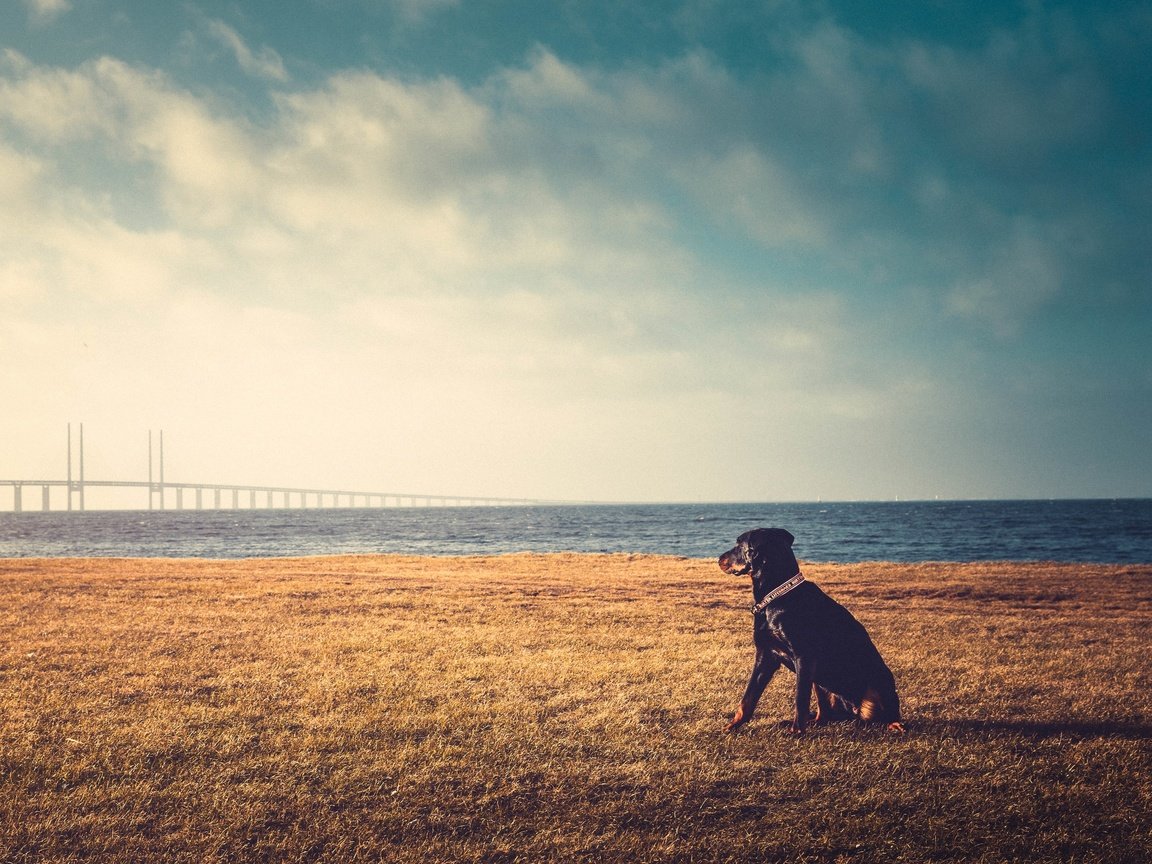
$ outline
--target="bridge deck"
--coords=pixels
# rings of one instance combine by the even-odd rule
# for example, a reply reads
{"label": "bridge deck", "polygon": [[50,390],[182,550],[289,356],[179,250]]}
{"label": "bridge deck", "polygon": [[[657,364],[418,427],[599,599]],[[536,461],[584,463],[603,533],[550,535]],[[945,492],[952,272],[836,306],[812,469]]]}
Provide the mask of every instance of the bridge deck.
{"label": "bridge deck", "polygon": [[[314,489],[297,487],[179,482],[121,481],[112,480],[0,480],[0,485],[13,488],[13,512],[23,512],[23,487],[40,487],[42,491],[41,510],[50,510],[50,489],[63,487],[67,490],[68,510],[74,509],[74,497],[79,495],[79,505],[76,509],[84,510],[84,490],[91,488],[135,488],[148,490],[148,509],[189,509],[184,506],[183,493],[189,490],[195,493],[195,509],[204,509],[204,492],[213,492],[213,509],[270,509],[292,507],[294,497],[300,508],[308,508],[310,496],[316,508],[341,506],[341,499],[345,499],[348,507],[427,506],[511,506],[542,505],[560,503],[545,500],[480,496],[464,496],[401,492],[371,492],[343,489]],[[225,492],[231,492],[231,507],[222,506],[220,495]],[[166,499],[170,490],[175,493],[175,508],[166,508]],[[240,494],[248,494],[248,508],[240,508]],[[281,502],[278,506],[275,502],[278,497]]]}

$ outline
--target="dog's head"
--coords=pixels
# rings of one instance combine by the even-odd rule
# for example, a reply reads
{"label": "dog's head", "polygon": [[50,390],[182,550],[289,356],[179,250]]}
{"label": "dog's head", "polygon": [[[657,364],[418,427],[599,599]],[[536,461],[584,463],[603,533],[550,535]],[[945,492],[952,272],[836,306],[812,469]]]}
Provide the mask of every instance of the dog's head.
{"label": "dog's head", "polygon": [[799,571],[799,567],[791,548],[794,538],[787,530],[776,528],[759,528],[740,534],[734,547],[719,557],[720,570],[730,575],[774,575],[786,580]]}

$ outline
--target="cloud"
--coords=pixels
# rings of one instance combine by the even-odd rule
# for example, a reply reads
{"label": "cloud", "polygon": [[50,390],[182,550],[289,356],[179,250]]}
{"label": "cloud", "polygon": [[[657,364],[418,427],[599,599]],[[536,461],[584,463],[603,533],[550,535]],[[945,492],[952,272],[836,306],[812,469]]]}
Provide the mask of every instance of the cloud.
{"label": "cloud", "polygon": [[[45,145],[46,161],[58,170],[76,145],[93,140],[142,179],[163,214],[163,223],[144,233],[116,225],[107,204],[98,200],[41,218],[55,221],[36,238],[46,260],[65,260],[120,284],[133,281],[126,247],[134,236],[147,258],[172,268],[172,278],[144,275],[139,282],[251,297],[261,302],[326,306],[360,297],[446,295],[491,298],[514,322],[523,316],[499,298],[518,297],[524,313],[540,322],[531,298],[568,297],[568,312],[582,307],[584,319],[597,302],[583,295],[605,296],[628,286],[620,304],[672,277],[685,260],[657,241],[656,256],[633,243],[664,227],[642,202],[620,203],[593,174],[554,183],[547,175],[549,154],[536,151],[516,112],[502,114],[450,81],[403,84],[360,72],[335,76],[320,89],[282,96],[275,121],[259,129],[236,117],[223,116],[161,77],[107,58],[68,72],[27,66],[5,80],[0,93],[0,117]],[[25,185],[38,177],[33,158],[10,151]],[[123,277],[116,281],[101,262],[106,258],[125,261]],[[611,336],[625,317],[617,310],[605,318]],[[188,271],[178,258],[193,248],[197,265]],[[108,235],[103,249],[83,238]],[[516,158],[510,162],[501,157],[506,144]]]}
{"label": "cloud", "polygon": [[787,248],[822,244],[827,241],[828,228],[819,212],[813,209],[795,187],[786,171],[760,152],[747,145],[713,158],[702,156],[699,165],[693,166],[679,178],[718,223],[733,226],[766,247]]}
{"label": "cloud", "polygon": [[989,41],[981,51],[963,53],[955,49],[917,44],[906,49],[902,67],[909,83],[927,99],[932,118],[938,123],[944,141],[960,159],[975,159],[995,170],[1015,170],[1039,165],[1064,151],[1080,152],[1099,143],[1109,105],[1108,92],[1090,57],[1062,57],[1037,38],[1027,41],[1003,33]]}
{"label": "cloud", "polygon": [[0,72],[4,73],[0,81],[0,115],[25,132],[51,142],[89,137],[97,133],[110,134],[113,130],[115,105],[101,88],[98,74],[93,76],[91,68],[76,70],[35,67],[25,56],[6,48],[0,56]]}
{"label": "cloud", "polygon": [[[639,322],[652,320],[652,310],[635,304],[646,295],[676,298],[693,291],[707,263],[676,242],[680,199],[719,230],[737,229],[767,249],[834,249],[843,231],[842,205],[824,206],[829,181],[796,174],[788,152],[764,145],[763,132],[748,118],[717,124],[716,118],[748,101],[749,86],[696,55],[648,72],[629,70],[613,74],[580,69],[539,50],[527,64],[469,90],[451,79],[402,82],[366,72],[338,73],[318,87],[280,94],[271,120],[258,126],[182,91],[160,75],[106,58],[73,70],[16,66],[0,88],[0,113],[24,132],[61,147],[96,137],[137,176],[150,179],[137,193],[152,196],[164,219],[156,228],[209,251],[198,264],[203,288],[276,302],[324,306],[376,295],[488,295],[504,292],[545,298],[572,317],[587,297],[609,299]],[[843,35],[815,36],[805,48],[804,87],[823,89],[831,69],[851,79]],[[975,309],[980,277],[955,287],[948,302],[953,312]],[[718,300],[747,286],[723,282],[708,286]],[[867,88],[857,83],[854,112],[864,112]],[[601,317],[608,339],[620,335]]]}
{"label": "cloud", "polygon": [[1021,218],[1004,230],[979,278],[958,284],[951,289],[946,298],[947,309],[958,316],[984,323],[994,332],[1003,337],[1015,336],[1022,322],[1032,317],[1042,307],[1056,298],[1064,286],[1063,266],[1058,253],[1060,246],[1057,238],[1044,236],[1042,227]]}
{"label": "cloud", "polygon": [[[544,47],[481,81],[341,69],[311,84],[290,83],[278,55],[250,50],[232,28],[215,20],[206,26],[248,72],[272,84],[262,111],[187,87],[160,71],[105,57],[67,68],[39,65],[9,50],[0,62],[0,220],[0,297],[21,315],[0,325],[0,368],[25,368],[37,345],[58,345],[40,377],[8,374],[2,387],[53,415],[85,409],[87,421],[117,422],[112,404],[148,425],[121,390],[227,452],[213,415],[245,429],[281,429],[277,446],[218,468],[248,482],[283,482],[277,460],[320,475],[299,483],[418,487],[431,464],[443,492],[586,497],[747,497],[780,496],[807,497],[815,474],[848,488],[853,455],[888,441],[883,466],[919,459],[929,474],[938,446],[915,445],[911,426],[964,429],[966,405],[984,396],[963,379],[996,364],[976,351],[985,332],[1026,346],[1033,323],[1071,304],[1100,257],[1138,267],[1147,259],[1113,227],[1115,180],[1132,161],[1121,151],[1108,172],[1064,159],[1107,134],[1108,106],[1082,107],[1103,74],[1089,55],[1063,57],[1063,84],[1046,73],[1061,66],[1042,38],[961,49],[923,43],[878,45],[829,21],[780,33],[782,60],[771,68],[739,73],[704,51],[612,68],[575,63]],[[389,457],[367,469],[350,457],[367,439]],[[1016,90],[980,99],[981,91],[1011,80]],[[1028,121],[997,129],[1001,112]],[[676,491],[686,471],[696,492]]]}
{"label": "cloud", "polygon": [[288,80],[288,75],[280,55],[274,50],[266,46],[254,52],[233,28],[220,20],[212,19],[206,25],[209,35],[231,51],[237,62],[245,72],[256,77],[276,82],[284,82]]}
{"label": "cloud", "polygon": [[[113,420],[89,398],[111,381],[210,440],[213,433],[195,416],[207,407],[264,428],[300,427],[299,438],[282,444],[277,457],[306,465],[308,439],[322,419],[335,416],[362,433],[385,424],[384,444],[391,450],[488,451],[487,461],[506,470],[520,451],[526,472],[568,453],[566,476],[587,497],[624,493],[623,487],[599,492],[579,475],[590,453],[605,458],[602,435],[640,442],[644,428],[673,417],[687,393],[715,393],[717,383],[701,360],[723,323],[727,288],[721,283],[707,299],[693,295],[700,262],[671,241],[669,212],[640,184],[618,189],[625,165],[600,173],[604,160],[630,149],[604,137],[614,99],[639,100],[657,117],[656,88],[641,94],[634,83],[588,80],[582,97],[578,71],[542,56],[538,88],[517,93],[495,81],[475,91],[447,79],[403,83],[364,72],[335,74],[319,87],[279,95],[274,115],[263,125],[223,112],[156,73],[106,58],[68,71],[25,64],[5,77],[0,92],[0,122],[35,142],[25,153],[13,143],[0,153],[23,203],[9,213],[28,229],[0,255],[5,290],[25,297],[32,329],[3,340],[18,356],[39,343],[59,346],[53,366],[63,382],[49,400],[45,389],[34,402],[87,405],[89,422]],[[546,91],[563,106],[585,97],[598,129],[544,128],[534,123]],[[154,224],[132,228],[116,218],[124,196],[147,196],[156,214]],[[820,352],[799,325],[778,320],[769,327],[792,352]],[[472,467],[474,490],[518,494],[507,474]],[[78,147],[105,154],[91,176],[69,170]],[[136,183],[114,190],[97,182],[101,169],[127,172]],[[565,138],[591,158],[565,161]],[[243,471],[273,473],[273,466],[256,458]],[[699,429],[702,418],[670,433],[677,439]],[[7,384],[28,398],[32,382]],[[470,431],[461,445],[461,417]],[[650,453],[638,461],[655,470]]]}
{"label": "cloud", "polygon": [[70,0],[23,0],[28,10],[30,19],[33,25],[41,25],[49,23],[70,10],[72,5]]}
{"label": "cloud", "polygon": [[[1008,335],[1062,292],[1070,266],[1061,246],[1067,227],[979,196],[980,188],[912,152],[907,168],[860,172],[864,138],[871,139],[869,166],[898,165],[901,142],[883,124],[884,93],[864,52],[838,30],[824,30],[797,40],[800,65],[762,88],[774,113],[769,124],[749,107],[766,97],[706,58],[693,55],[650,70],[597,71],[569,65],[541,49],[525,64],[470,88],[448,78],[402,81],[367,72],[336,73],[318,86],[277,94],[274,113],[259,125],[181,90],[163,76],[106,58],[72,70],[37,68],[14,56],[0,85],[0,115],[26,133],[60,147],[96,139],[140,179],[134,189],[165,216],[158,226],[189,234],[213,249],[220,283],[251,294],[292,297],[298,302],[370,292],[487,291],[498,285],[563,296],[576,285],[603,297],[636,285],[686,292],[713,262],[677,242],[687,218],[722,235],[741,234],[770,254],[821,256],[830,279],[849,266],[890,290],[894,274],[921,269],[938,283],[941,310]],[[922,210],[913,236],[888,219],[885,198],[903,190]],[[832,125],[844,121],[878,130],[843,144]],[[797,92],[822,110],[803,130]],[[799,163],[799,156],[823,148],[825,159]],[[798,132],[807,134],[799,150],[783,143]],[[747,290],[744,280],[731,280],[728,291]]]}
{"label": "cloud", "polygon": [[411,23],[419,23],[436,14],[459,5],[460,0],[387,0],[397,11],[401,18]]}

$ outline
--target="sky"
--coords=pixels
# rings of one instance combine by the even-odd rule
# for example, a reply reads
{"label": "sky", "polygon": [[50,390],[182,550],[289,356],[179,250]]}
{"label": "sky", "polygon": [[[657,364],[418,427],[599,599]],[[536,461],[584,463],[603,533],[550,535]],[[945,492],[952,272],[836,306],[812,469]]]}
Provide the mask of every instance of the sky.
{"label": "sky", "polygon": [[63,478],[68,424],[84,423],[87,479],[147,479],[149,430],[164,430],[167,480],[589,501],[771,501],[1152,496],[1152,5],[1126,2],[866,2],[687,0],[490,0],[3,0],[0,24],[0,479]]}

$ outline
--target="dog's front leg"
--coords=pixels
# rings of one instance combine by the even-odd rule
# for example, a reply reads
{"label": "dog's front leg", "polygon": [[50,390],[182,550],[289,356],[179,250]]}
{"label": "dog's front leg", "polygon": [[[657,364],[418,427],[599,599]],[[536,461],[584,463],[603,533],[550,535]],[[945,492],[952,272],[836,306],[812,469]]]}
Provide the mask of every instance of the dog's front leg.
{"label": "dog's front leg", "polygon": [[752,672],[747,687],[731,721],[726,727],[725,732],[731,732],[751,720],[761,695],[780,665],[780,661],[771,653],[758,648]]}
{"label": "dog's front leg", "polygon": [[796,659],[795,670],[796,674],[795,713],[790,731],[794,734],[802,734],[805,730],[809,721],[810,702],[815,672],[815,662],[808,658],[800,657]]}

